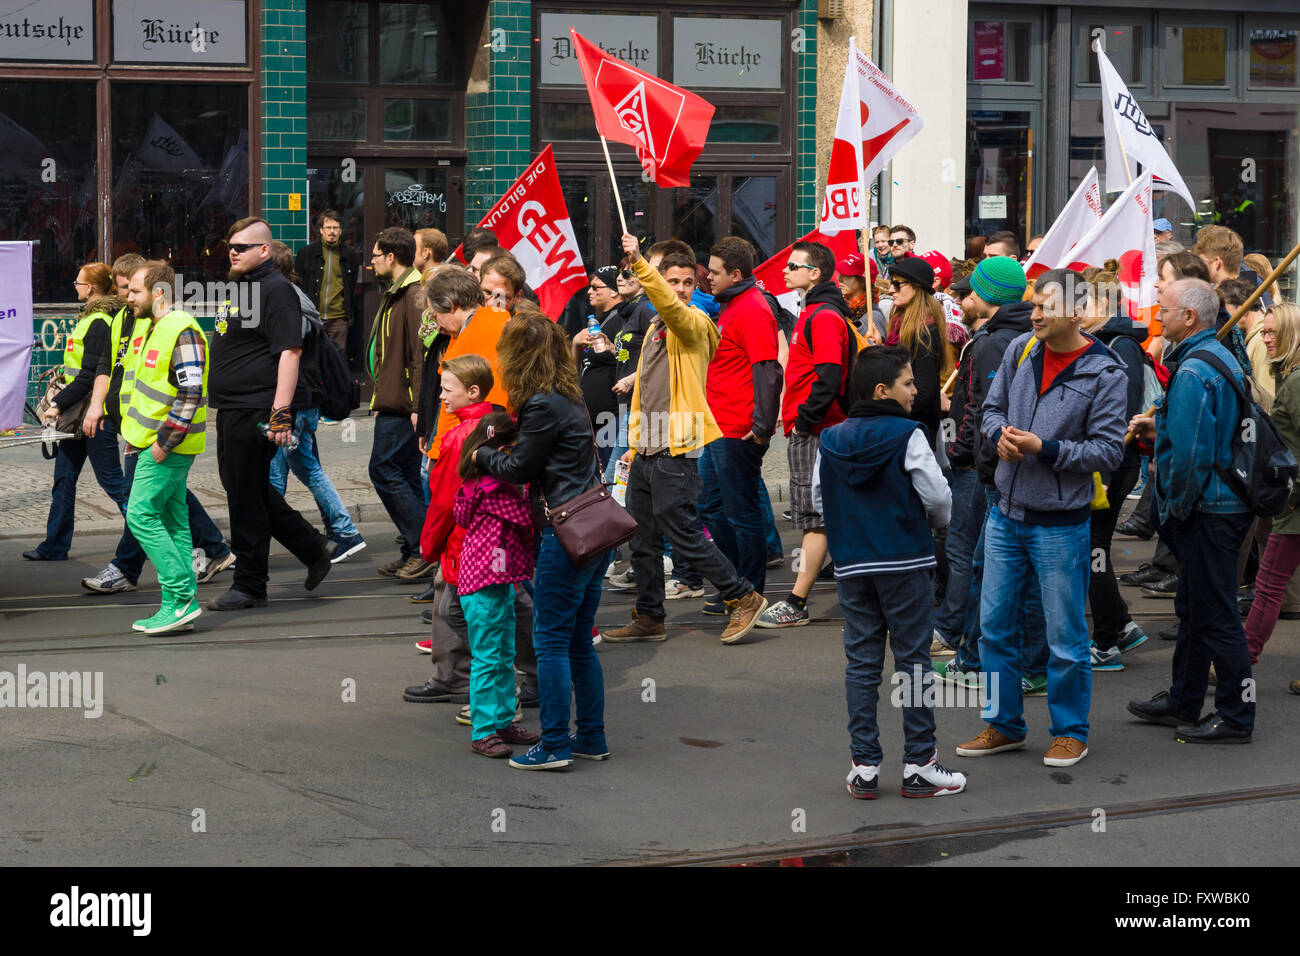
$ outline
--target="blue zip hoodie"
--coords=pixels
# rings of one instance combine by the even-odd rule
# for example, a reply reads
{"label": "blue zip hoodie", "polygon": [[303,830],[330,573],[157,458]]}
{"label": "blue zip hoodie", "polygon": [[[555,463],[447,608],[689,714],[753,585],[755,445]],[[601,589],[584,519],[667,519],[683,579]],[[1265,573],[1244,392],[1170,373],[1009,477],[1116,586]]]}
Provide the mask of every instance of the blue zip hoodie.
{"label": "blue zip hoodie", "polygon": [[1046,392],[1040,396],[1045,345],[1038,341],[1022,364],[1021,358],[1034,332],[1016,337],[1006,351],[984,404],[981,432],[996,447],[1003,426],[1012,426],[1037,435],[1042,441],[1042,451],[1014,463],[998,460],[995,476],[1002,513],[1013,520],[1042,525],[1072,525],[1088,520],[1094,491],[1092,472],[1111,473],[1123,460],[1128,380],[1124,367],[1114,354],[1096,339],[1084,332],[1090,347],[1057,375]]}

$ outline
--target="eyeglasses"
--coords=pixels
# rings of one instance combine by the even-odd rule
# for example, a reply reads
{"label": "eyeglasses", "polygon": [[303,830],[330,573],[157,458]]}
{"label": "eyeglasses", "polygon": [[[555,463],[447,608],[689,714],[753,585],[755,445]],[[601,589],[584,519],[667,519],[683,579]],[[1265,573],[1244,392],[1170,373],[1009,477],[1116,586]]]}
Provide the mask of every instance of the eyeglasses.
{"label": "eyeglasses", "polygon": [[788,261],[785,265],[785,271],[790,272],[802,269],[813,270],[817,268],[817,266],[802,264],[792,261]]}
{"label": "eyeglasses", "polygon": [[610,291],[608,286],[593,283],[589,285],[589,290],[595,292],[606,291]]}
{"label": "eyeglasses", "polygon": [[90,288],[91,284],[87,282],[74,281],[74,287],[85,287]]}
{"label": "eyeglasses", "polygon": [[373,252],[372,255],[372,260],[386,257],[389,253],[377,252]]}
{"label": "eyeglasses", "polygon": [[264,243],[230,243],[229,249],[238,254],[242,254],[250,250],[264,245]]}
{"label": "eyeglasses", "polygon": [[902,245],[906,243],[910,240],[905,237],[901,238],[890,238],[888,241],[890,245]]}
{"label": "eyeglasses", "polygon": [[1272,339],[1276,337],[1276,330],[1265,329],[1260,331],[1261,338],[1267,338]]}

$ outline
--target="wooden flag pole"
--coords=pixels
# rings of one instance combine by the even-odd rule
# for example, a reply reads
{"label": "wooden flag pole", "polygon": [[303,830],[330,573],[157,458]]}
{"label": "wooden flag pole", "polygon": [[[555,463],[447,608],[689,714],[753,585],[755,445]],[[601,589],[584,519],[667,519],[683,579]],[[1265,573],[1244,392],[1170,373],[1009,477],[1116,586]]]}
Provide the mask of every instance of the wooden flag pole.
{"label": "wooden flag pole", "polygon": [[601,140],[608,171],[611,179],[611,184],[619,216],[623,234],[629,233],[614,172],[606,138],[602,135]]}
{"label": "wooden flag pole", "polygon": [[[1216,335],[1216,339],[1221,342],[1229,336],[1245,314],[1251,311],[1256,302],[1275,282],[1300,255],[1300,243],[1297,243],[1286,256],[1261,283],[1234,313]],[[1143,413],[1143,417],[1151,417],[1155,411],[1155,406],[1151,406]],[[1124,441],[1126,445],[1132,440],[1132,433],[1126,433]]]}

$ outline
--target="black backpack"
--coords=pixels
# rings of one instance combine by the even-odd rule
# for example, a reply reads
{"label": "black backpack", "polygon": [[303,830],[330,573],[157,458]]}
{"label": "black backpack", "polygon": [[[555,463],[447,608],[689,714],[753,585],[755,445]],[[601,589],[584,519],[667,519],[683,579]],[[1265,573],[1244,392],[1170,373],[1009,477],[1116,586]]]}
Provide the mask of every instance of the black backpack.
{"label": "black backpack", "polygon": [[360,385],[352,372],[344,352],[328,335],[317,333],[319,339],[318,350],[322,391],[320,405],[321,414],[328,419],[339,420],[347,418],[360,404]]}
{"label": "black backpack", "polygon": [[1220,476],[1254,513],[1261,517],[1279,517],[1286,509],[1300,468],[1293,454],[1287,447],[1271,418],[1249,395],[1221,360],[1206,350],[1197,350],[1192,353],[1225,377],[1238,396],[1243,412],[1240,424],[1233,432],[1231,466],[1226,469],[1218,469]]}

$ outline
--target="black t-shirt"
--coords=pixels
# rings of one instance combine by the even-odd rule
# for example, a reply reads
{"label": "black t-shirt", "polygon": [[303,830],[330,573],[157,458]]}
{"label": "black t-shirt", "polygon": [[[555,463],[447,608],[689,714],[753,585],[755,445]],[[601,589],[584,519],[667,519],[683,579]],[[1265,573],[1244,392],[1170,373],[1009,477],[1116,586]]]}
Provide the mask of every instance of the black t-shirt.
{"label": "black t-shirt", "polygon": [[598,317],[606,340],[606,349],[602,352],[596,352],[589,348],[581,355],[580,382],[585,402],[594,424],[599,428],[598,416],[602,413],[617,414],[618,397],[611,390],[616,381],[617,359],[613,344],[623,327],[624,318],[619,308],[615,307],[602,317]]}
{"label": "black t-shirt", "polygon": [[217,313],[211,351],[211,370],[209,374],[210,403],[214,409],[271,409],[275,397],[280,353],[287,349],[303,347],[302,318],[298,296],[288,279],[273,268],[269,259],[237,281],[237,294],[221,306]]}

